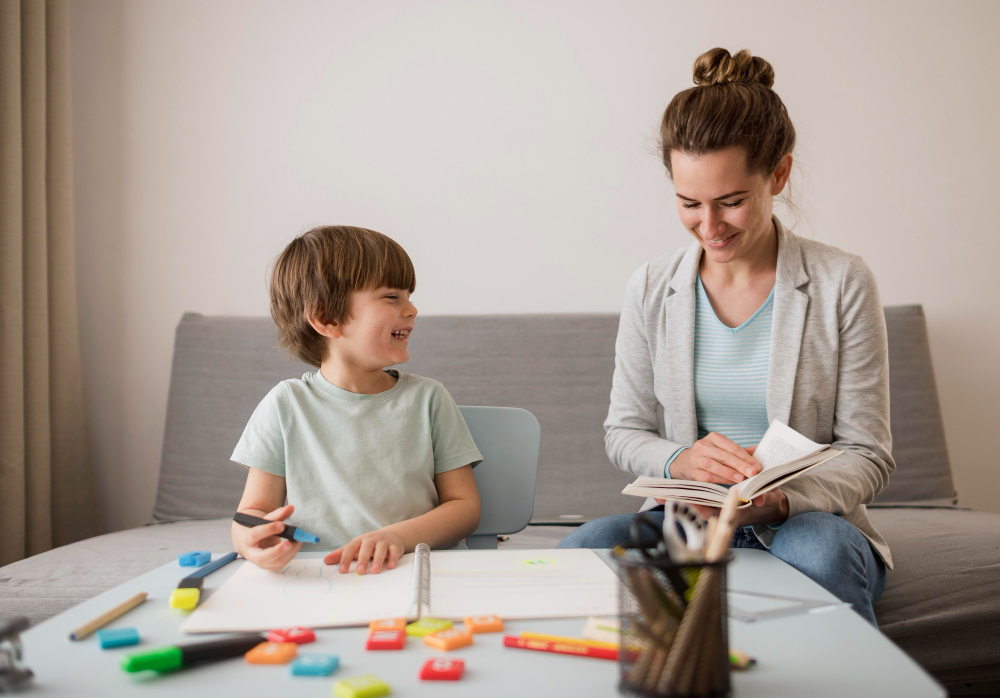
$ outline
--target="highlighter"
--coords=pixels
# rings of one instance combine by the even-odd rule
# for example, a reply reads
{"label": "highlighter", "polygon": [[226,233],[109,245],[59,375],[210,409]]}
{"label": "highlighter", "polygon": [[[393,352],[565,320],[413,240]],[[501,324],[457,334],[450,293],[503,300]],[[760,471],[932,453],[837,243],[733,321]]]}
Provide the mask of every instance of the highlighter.
{"label": "highlighter", "polygon": [[195,663],[218,660],[241,656],[266,640],[264,636],[259,634],[242,634],[209,641],[178,646],[169,645],[156,648],[145,652],[128,654],[121,657],[120,666],[125,672],[136,672],[146,670],[165,672],[177,670]]}
{"label": "highlighter", "polygon": [[[307,543],[319,543],[320,537],[291,525],[285,524],[284,530],[275,535],[293,541]],[[234,515],[234,521],[239,524],[246,527],[251,528],[256,526],[274,523],[274,521],[239,512]]]}

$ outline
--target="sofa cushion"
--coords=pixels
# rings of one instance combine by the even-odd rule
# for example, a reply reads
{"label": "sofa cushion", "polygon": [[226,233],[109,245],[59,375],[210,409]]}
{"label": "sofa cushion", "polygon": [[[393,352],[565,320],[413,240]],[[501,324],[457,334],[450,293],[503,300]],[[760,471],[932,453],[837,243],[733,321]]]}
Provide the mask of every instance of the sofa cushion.
{"label": "sofa cushion", "polygon": [[921,305],[888,307],[884,309],[888,335],[890,374],[890,415],[893,443],[892,452],[897,468],[888,485],[878,497],[875,502],[906,502],[921,501],[954,502],[956,497],[946,446],[943,425],[936,387],[924,314]]}
{"label": "sofa cushion", "polygon": [[1000,515],[956,508],[874,507],[869,510],[870,519],[892,548],[896,568],[888,572],[885,590],[874,608],[881,630],[920,664],[944,683],[968,680],[1000,680]]}

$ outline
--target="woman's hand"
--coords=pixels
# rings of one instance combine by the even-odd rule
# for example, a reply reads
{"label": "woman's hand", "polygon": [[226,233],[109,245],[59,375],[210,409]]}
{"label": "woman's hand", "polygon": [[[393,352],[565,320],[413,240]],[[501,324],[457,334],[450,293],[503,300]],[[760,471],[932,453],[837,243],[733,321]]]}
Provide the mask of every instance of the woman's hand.
{"label": "woman's hand", "polygon": [[756,445],[744,449],[721,434],[712,432],[702,439],[696,441],[692,447],[682,451],[670,465],[669,470],[671,478],[723,484],[739,483],[761,471],[761,465],[751,457]]}
{"label": "woman's hand", "polygon": [[[276,571],[287,565],[300,550],[302,543],[276,537],[285,527],[284,520],[291,516],[295,506],[288,504],[262,516],[275,523],[248,528],[233,522],[232,535],[235,548],[240,555],[263,569]],[[249,513],[258,514],[254,511]]]}
{"label": "woman's hand", "polygon": [[[751,500],[752,506],[736,510],[734,517],[735,528],[751,525],[761,525],[781,523],[787,520],[789,511],[787,497],[779,488],[775,488]],[[721,510],[717,507],[712,507],[688,503],[689,506],[693,506],[706,520],[714,516],[718,516]]]}
{"label": "woman's hand", "polygon": [[339,563],[339,573],[347,573],[352,560],[357,559],[356,573],[365,575],[370,560],[370,573],[375,574],[380,573],[384,561],[388,569],[395,568],[398,560],[405,551],[405,543],[401,537],[387,528],[384,528],[358,536],[345,545],[324,556],[324,564],[331,565]]}

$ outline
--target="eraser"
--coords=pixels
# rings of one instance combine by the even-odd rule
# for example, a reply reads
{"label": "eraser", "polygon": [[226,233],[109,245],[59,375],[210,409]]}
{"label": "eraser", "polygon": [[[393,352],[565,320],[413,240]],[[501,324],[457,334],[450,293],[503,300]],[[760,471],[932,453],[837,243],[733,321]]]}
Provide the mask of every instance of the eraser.
{"label": "eraser", "polygon": [[472,616],[464,618],[464,623],[467,629],[472,633],[483,633],[500,632],[504,630],[504,625],[502,620],[496,615],[481,615],[477,616]]}
{"label": "eraser", "polygon": [[342,698],[380,698],[389,694],[390,690],[389,686],[378,677],[372,674],[366,674],[335,682],[333,687],[336,694]]}
{"label": "eraser", "polygon": [[405,630],[407,625],[407,618],[387,618],[370,621],[369,630],[371,632],[377,630]]}
{"label": "eraser", "polygon": [[421,669],[419,675],[420,680],[459,680],[462,676],[464,672],[464,661],[460,659],[454,659],[446,657],[438,657],[427,660]]}
{"label": "eraser", "polygon": [[426,635],[423,638],[425,644],[435,648],[448,651],[473,644],[472,634],[467,630],[459,628],[449,628],[438,632]]}
{"label": "eraser", "polygon": [[314,642],[316,638],[315,634],[311,629],[302,627],[294,627],[268,631],[267,639],[272,642],[292,642],[299,645]]}
{"label": "eraser", "polygon": [[376,630],[371,632],[366,642],[366,650],[401,650],[405,645],[407,634],[402,630]]}
{"label": "eraser", "polygon": [[194,588],[177,588],[172,591],[169,600],[169,607],[184,610],[192,610],[197,606],[200,599],[200,589]]}
{"label": "eraser", "polygon": [[97,630],[95,634],[99,642],[102,649],[106,649],[123,646],[136,645],[141,641],[136,627],[124,627],[122,628],[106,628]]}
{"label": "eraser", "polygon": [[328,676],[338,669],[339,665],[339,657],[335,655],[323,654],[302,654],[297,657],[291,666],[291,671],[292,675],[306,676]]}
{"label": "eraser", "polygon": [[284,643],[266,642],[258,645],[245,654],[245,658],[248,663],[259,664],[284,664],[289,662],[296,656],[298,647],[295,643]]}
{"label": "eraser", "polygon": [[179,562],[180,566],[191,567],[196,567],[206,564],[211,561],[211,553],[208,551],[189,551],[179,555]]}
{"label": "eraser", "polygon": [[411,636],[422,637],[429,634],[452,627],[452,621],[432,618],[423,618],[406,626],[406,633]]}

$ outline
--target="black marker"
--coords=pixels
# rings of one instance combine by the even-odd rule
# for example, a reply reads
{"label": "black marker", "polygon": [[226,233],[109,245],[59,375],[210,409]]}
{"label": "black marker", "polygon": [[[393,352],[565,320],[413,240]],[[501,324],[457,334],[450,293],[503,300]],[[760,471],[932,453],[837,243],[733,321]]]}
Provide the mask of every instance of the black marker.
{"label": "black marker", "polygon": [[[320,540],[318,536],[291,525],[285,524],[284,530],[275,535],[293,541],[309,543],[318,543]],[[243,526],[251,528],[261,525],[276,523],[266,519],[243,513],[237,512],[234,517],[234,521]]]}

